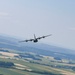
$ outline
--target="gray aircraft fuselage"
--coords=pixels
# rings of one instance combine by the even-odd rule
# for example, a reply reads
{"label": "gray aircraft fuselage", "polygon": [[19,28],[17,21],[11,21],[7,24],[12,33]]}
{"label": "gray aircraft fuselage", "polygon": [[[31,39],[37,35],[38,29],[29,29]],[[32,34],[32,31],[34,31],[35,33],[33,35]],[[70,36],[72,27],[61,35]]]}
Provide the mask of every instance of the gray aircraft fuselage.
{"label": "gray aircraft fuselage", "polygon": [[39,41],[36,39],[32,42],[36,42],[35,43]]}

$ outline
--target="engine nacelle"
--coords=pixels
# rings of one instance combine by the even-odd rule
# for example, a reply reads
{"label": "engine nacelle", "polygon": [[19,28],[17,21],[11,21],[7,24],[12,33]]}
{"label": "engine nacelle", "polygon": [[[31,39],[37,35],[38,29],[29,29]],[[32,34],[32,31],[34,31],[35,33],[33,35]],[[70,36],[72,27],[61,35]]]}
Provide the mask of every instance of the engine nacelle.
{"label": "engine nacelle", "polygon": [[45,38],[45,36],[41,37],[44,38]]}

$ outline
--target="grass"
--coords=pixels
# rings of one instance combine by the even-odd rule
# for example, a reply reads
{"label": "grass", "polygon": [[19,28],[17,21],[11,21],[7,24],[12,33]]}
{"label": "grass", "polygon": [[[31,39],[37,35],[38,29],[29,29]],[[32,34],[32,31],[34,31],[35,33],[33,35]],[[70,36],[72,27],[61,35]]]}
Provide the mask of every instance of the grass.
{"label": "grass", "polygon": [[[13,60],[9,59],[4,59],[0,58],[0,61],[4,61],[16,63],[21,64],[25,66],[26,66],[34,71],[41,72],[49,72],[57,74],[59,74],[59,72],[52,69],[51,68],[51,67],[46,66],[32,63],[25,62],[21,60],[19,60],[11,59]],[[36,75],[34,74],[39,75],[41,74],[37,73],[36,73],[24,71],[15,69],[11,69],[1,68],[0,70],[1,72],[0,73],[1,73],[4,75],[10,75],[8,74],[15,75],[13,74],[18,75],[26,75],[24,74],[29,75]],[[3,73],[3,72],[4,72],[5,73]]]}
{"label": "grass", "polygon": [[[20,59],[20,60],[16,60],[16,59],[6,59],[6,58],[0,58],[0,61],[5,61],[5,62],[13,62],[13,63],[17,63],[26,66],[29,68],[33,70],[33,72],[23,71],[22,70],[17,70],[18,69],[0,68],[0,74],[3,74],[3,75],[43,75],[44,74],[36,73],[36,72],[49,72],[49,73],[54,73],[54,74],[57,74],[57,75],[63,73],[64,71],[65,70],[66,73],[75,73],[75,72],[72,71],[66,70],[65,69],[57,69],[57,68],[52,68],[53,67],[45,66],[46,65],[36,64],[36,63],[29,63],[29,62],[26,62]],[[63,66],[63,65],[66,65],[64,63],[62,64],[62,63],[55,63],[55,62],[51,62],[48,59],[43,59],[43,61],[40,61],[40,63],[50,64],[50,65],[54,65],[57,64],[57,65],[60,65]],[[38,60],[37,62],[39,62]],[[34,72],[34,71],[36,71]],[[67,75],[67,74],[66,75]]]}
{"label": "grass", "polygon": [[40,74],[39,74],[28,72],[15,69],[10,69],[4,68],[0,68],[0,74],[7,75],[42,75]]}

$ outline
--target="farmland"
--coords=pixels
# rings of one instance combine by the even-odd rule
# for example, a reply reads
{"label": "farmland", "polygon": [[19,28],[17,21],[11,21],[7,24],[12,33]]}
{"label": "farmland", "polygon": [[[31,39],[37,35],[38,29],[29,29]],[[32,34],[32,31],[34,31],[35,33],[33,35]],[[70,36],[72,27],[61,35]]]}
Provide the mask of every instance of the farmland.
{"label": "farmland", "polygon": [[[70,68],[75,66],[75,64],[70,64],[66,62],[60,62],[59,60],[55,60],[54,57],[47,56],[37,55],[34,53],[20,53],[24,56],[23,57],[19,55],[21,54],[17,52],[17,54],[12,52],[8,53],[10,52],[6,52],[6,54],[2,52],[0,56],[0,63],[1,61],[4,62],[12,62],[14,65],[13,66],[8,68],[4,67],[0,67],[0,74],[5,75],[11,75],[9,74],[14,75],[36,75],[34,74],[39,75],[66,75],[71,74],[69,75],[74,75],[75,72]],[[15,54],[19,56],[20,57],[15,57]],[[33,56],[31,58],[28,56]],[[69,60],[65,60],[68,61],[69,63]],[[26,58],[25,56],[26,54]],[[35,60],[34,58],[35,56]],[[39,59],[41,60],[38,60]]]}

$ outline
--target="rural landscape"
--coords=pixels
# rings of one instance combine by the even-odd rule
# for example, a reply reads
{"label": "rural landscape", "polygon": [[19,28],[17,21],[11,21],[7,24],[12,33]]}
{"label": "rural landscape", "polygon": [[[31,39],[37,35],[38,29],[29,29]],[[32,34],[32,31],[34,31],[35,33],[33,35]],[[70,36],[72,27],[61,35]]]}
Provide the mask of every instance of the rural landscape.
{"label": "rural landscape", "polygon": [[[71,53],[69,49],[59,48],[61,47],[56,47],[48,45],[41,44],[37,43],[39,44],[25,43],[18,43],[18,39],[13,38],[4,36],[0,36],[0,75],[69,75],[67,74],[71,75],[75,75],[75,57],[74,59],[75,55],[73,51],[73,54],[72,51]],[[43,50],[42,46],[44,46],[44,48]],[[53,49],[54,47],[53,51],[52,52],[52,47]],[[63,50],[65,50],[65,54],[64,52]],[[68,53],[67,51],[68,49]]]}
{"label": "rural landscape", "polygon": [[75,0],[0,0],[0,75],[75,75]]}

